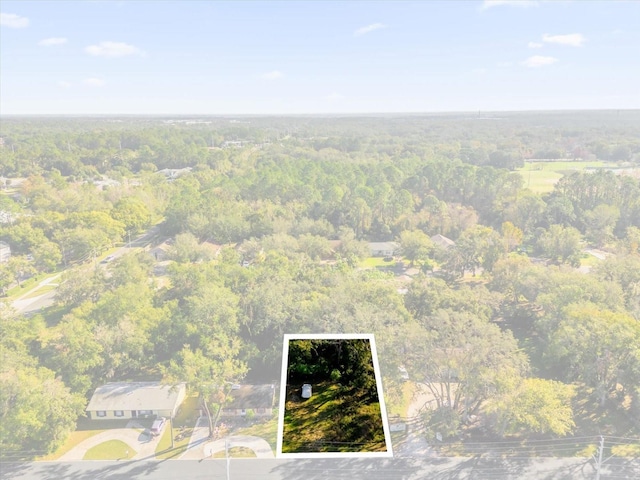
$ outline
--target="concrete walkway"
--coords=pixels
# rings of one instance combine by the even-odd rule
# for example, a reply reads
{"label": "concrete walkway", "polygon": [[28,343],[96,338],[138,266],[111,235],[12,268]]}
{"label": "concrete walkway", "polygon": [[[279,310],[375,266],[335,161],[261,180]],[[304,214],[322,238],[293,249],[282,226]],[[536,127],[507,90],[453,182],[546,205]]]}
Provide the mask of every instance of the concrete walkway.
{"label": "concrete walkway", "polygon": [[275,458],[274,454],[268,442],[260,437],[244,435],[240,435],[236,436],[232,436],[210,442],[204,445],[204,457],[211,457],[216,453],[220,451],[224,451],[227,444],[229,448],[238,447],[244,447],[253,450],[257,458]]}
{"label": "concrete walkway", "polygon": [[200,417],[197,421],[192,433],[187,449],[180,457],[180,459],[189,459],[193,460],[195,459],[200,460],[205,457],[203,448],[209,437],[209,432],[208,421],[206,417]]}
{"label": "concrete walkway", "polygon": [[202,416],[195,425],[187,450],[179,458],[183,460],[192,460],[212,457],[217,452],[225,450],[225,441],[230,448],[235,447],[244,447],[250,449],[255,452],[257,458],[276,458],[268,442],[260,437],[245,435],[234,435],[212,441],[209,440],[209,431],[207,419]]}

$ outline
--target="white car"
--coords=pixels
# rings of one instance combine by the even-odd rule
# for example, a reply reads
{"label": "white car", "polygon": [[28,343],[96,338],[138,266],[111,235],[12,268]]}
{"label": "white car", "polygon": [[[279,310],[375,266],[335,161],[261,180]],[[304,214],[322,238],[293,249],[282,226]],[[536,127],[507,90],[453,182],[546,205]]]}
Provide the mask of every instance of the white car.
{"label": "white car", "polygon": [[311,397],[312,393],[312,386],[309,384],[303,384],[302,387],[302,395],[301,393],[302,398],[307,399]]}
{"label": "white car", "polygon": [[164,417],[160,417],[155,420],[154,421],[150,430],[151,434],[154,436],[158,436],[161,432],[166,422],[166,418]]}

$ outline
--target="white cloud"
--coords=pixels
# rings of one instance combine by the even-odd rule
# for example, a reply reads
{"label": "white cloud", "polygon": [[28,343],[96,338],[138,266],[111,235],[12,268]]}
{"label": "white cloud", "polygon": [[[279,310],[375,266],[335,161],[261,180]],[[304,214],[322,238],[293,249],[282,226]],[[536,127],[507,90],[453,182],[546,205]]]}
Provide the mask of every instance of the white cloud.
{"label": "white cloud", "polygon": [[577,34],[556,35],[544,34],[543,37],[543,42],[577,47],[581,46],[586,41],[585,37],[581,34],[577,33]]}
{"label": "white cloud", "polygon": [[534,42],[529,42],[528,44],[528,48],[540,48],[544,45],[542,43]]}
{"label": "white cloud", "polygon": [[385,25],[381,23],[375,23],[358,29],[354,32],[354,36],[361,36],[376,30],[386,28],[386,25]]}
{"label": "white cloud", "polygon": [[338,93],[334,92],[325,97],[326,100],[331,101],[336,101],[344,99],[344,96]]}
{"label": "white cloud", "polygon": [[101,56],[113,58],[126,56],[129,55],[142,54],[142,51],[136,47],[122,42],[118,42],[104,41],[106,42],[101,42],[97,45],[91,45],[85,48],[85,52],[95,56]]}
{"label": "white cloud", "polygon": [[524,7],[536,6],[540,3],[535,0],[484,0],[480,8],[482,10],[486,10],[490,8],[501,6],[509,6]]}
{"label": "white cloud", "polygon": [[5,26],[11,28],[26,28],[29,24],[29,19],[25,17],[20,16],[16,14],[0,13],[0,25]]}
{"label": "white cloud", "polygon": [[59,87],[64,88],[69,88],[73,85],[69,82],[65,81],[59,81],[58,84]]}
{"label": "white cloud", "polygon": [[105,85],[106,83],[104,80],[96,77],[85,78],[84,83],[85,85],[93,87],[101,87]]}
{"label": "white cloud", "polygon": [[38,41],[38,45],[47,47],[51,46],[62,45],[67,43],[67,39],[65,38],[57,37],[54,37],[50,38],[44,39],[39,42]]}
{"label": "white cloud", "polygon": [[284,74],[279,71],[276,70],[262,74],[262,78],[268,80],[276,80],[284,77]]}
{"label": "white cloud", "polygon": [[526,60],[522,62],[523,65],[530,68],[540,67],[556,63],[559,59],[552,57],[535,55],[530,57]]}

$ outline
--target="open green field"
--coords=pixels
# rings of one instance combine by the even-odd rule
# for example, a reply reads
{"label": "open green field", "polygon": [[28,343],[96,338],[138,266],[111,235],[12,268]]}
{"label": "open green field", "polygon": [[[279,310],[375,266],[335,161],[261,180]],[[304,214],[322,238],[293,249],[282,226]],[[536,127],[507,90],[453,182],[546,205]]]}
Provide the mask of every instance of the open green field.
{"label": "open green field", "polygon": [[612,165],[602,161],[563,161],[559,162],[526,162],[524,167],[517,170],[521,175],[524,181],[524,186],[537,193],[547,193],[552,191],[556,182],[566,174],[572,171],[580,171],[586,168],[595,168]]}
{"label": "open green field", "polygon": [[321,452],[385,452],[386,448],[380,407],[380,403],[360,403],[357,398],[357,393],[347,391],[337,384],[329,381],[313,385],[313,395],[308,400],[300,399],[297,394],[300,387],[288,387],[288,400],[285,405],[282,453]]}

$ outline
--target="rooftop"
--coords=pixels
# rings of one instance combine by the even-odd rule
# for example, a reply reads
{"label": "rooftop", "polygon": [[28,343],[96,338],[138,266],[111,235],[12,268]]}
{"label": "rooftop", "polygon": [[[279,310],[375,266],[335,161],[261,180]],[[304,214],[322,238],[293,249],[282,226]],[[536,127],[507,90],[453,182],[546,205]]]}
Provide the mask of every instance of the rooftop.
{"label": "rooftop", "polygon": [[175,407],[179,397],[180,391],[186,388],[184,383],[176,385],[164,385],[157,382],[116,382],[106,384],[96,389],[86,409],[88,411],[138,410],[170,410]]}
{"label": "rooftop", "polygon": [[231,399],[229,404],[224,408],[229,409],[245,409],[268,408],[272,408],[273,406],[275,391],[275,385],[271,384],[266,385],[241,385],[239,388],[231,390],[230,395]]}

